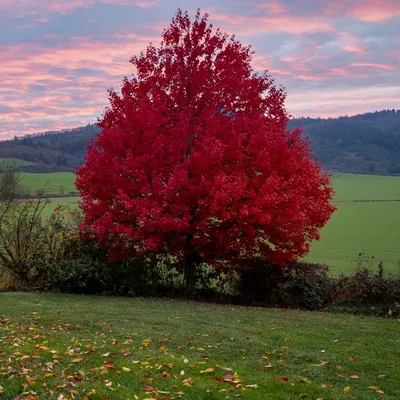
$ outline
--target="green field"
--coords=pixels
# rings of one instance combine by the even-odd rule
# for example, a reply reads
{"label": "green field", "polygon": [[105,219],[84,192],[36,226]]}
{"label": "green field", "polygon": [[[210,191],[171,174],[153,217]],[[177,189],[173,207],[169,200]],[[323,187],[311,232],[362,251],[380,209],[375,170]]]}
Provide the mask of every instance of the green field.
{"label": "green field", "polygon": [[3,169],[9,167],[22,167],[34,165],[32,164],[34,163],[27,161],[14,158],[0,158],[0,169]]}
{"label": "green field", "polygon": [[332,179],[336,193],[335,200],[340,201],[369,200],[400,200],[400,177],[394,176],[362,175],[352,174],[333,174]]}
{"label": "green field", "polygon": [[[321,241],[313,243],[310,254],[306,257],[306,261],[328,264],[334,274],[353,272],[361,266],[369,266],[376,267],[382,261],[386,272],[400,274],[400,201],[395,201],[400,199],[400,177],[344,174],[333,174],[333,182],[336,192],[335,203],[338,208],[331,220],[321,232]],[[64,185],[65,192],[74,191],[74,173],[50,173],[48,174],[24,174],[24,183],[35,188],[40,188],[48,181],[49,193],[58,193],[60,185]],[[54,198],[45,211],[46,215],[50,214],[56,205],[60,203],[76,207],[77,197],[70,198]],[[360,261],[359,253],[363,254]]]}
{"label": "green field", "polygon": [[344,174],[335,174],[332,178],[336,192],[335,203],[338,208],[327,225],[321,231],[321,240],[313,243],[309,254],[306,258],[307,261],[328,264],[334,274],[353,272],[361,267],[371,267],[376,269],[379,263],[383,263],[386,273],[400,274],[400,201],[395,201],[400,199],[400,177]]}
{"label": "green field", "polygon": [[398,344],[399,322],[394,319],[388,319],[329,313],[213,305],[183,301],[24,293],[0,293],[0,381],[1,399],[14,399],[23,392],[39,399],[64,399],[117,400],[182,398],[187,400],[218,399],[322,399],[349,400],[397,399],[400,392],[400,348]]}
{"label": "green field", "polygon": [[45,192],[48,194],[60,194],[63,188],[64,193],[77,192],[77,191],[74,185],[75,177],[74,173],[70,172],[54,172],[52,173],[21,173],[21,183],[26,191],[32,195],[36,194],[36,191],[45,188]]}

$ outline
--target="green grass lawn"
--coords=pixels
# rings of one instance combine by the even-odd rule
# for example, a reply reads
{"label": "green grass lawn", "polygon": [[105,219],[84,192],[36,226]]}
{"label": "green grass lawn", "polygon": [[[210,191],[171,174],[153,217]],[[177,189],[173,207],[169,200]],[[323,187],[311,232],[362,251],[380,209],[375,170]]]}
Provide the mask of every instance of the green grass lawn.
{"label": "green grass lawn", "polygon": [[36,191],[45,188],[47,194],[60,194],[63,187],[64,193],[77,192],[77,191],[74,185],[75,179],[74,173],[70,172],[54,172],[52,173],[21,173],[21,184],[24,186],[26,191],[30,192],[31,195],[35,195]]}
{"label": "green grass lawn", "polygon": [[27,161],[14,158],[6,158],[2,157],[1,159],[0,157],[0,169],[3,169],[7,167],[22,167],[34,165],[32,164],[34,163]]}
{"label": "green grass lawn", "polygon": [[376,399],[397,399],[400,392],[400,368],[399,321],[341,314],[198,304],[180,301],[21,293],[2,293],[0,297],[0,371],[1,399],[13,399],[23,392],[35,399],[152,399],[231,399],[235,398],[254,399]]}

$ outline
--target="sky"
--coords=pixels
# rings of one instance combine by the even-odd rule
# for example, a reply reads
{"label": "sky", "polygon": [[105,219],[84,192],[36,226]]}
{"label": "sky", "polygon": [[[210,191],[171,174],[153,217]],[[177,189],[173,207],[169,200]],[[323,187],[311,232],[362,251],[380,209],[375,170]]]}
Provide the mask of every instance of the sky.
{"label": "sky", "polygon": [[184,0],[0,0],[0,139],[37,132],[75,127],[97,122],[108,102],[107,88],[120,89],[123,76],[132,76],[133,67],[128,61],[133,55],[137,55],[151,42],[158,45],[162,30],[168,26],[177,9],[187,10],[193,17],[197,8],[210,14],[210,22],[254,49],[253,67],[257,70],[269,70],[278,85],[283,85],[287,91],[286,108],[292,116],[332,117],[400,107],[400,0]]}

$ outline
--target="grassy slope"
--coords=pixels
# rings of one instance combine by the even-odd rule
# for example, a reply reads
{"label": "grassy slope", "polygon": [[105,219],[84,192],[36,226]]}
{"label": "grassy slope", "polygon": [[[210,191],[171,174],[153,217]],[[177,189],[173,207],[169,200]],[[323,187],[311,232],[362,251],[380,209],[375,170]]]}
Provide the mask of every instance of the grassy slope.
{"label": "grassy slope", "polygon": [[13,167],[21,167],[34,165],[32,164],[34,163],[27,161],[14,158],[7,158],[1,157],[0,160],[0,168]]}
{"label": "grassy slope", "polygon": [[[147,385],[159,390],[171,392],[170,398],[183,391],[183,399],[218,399],[233,398],[240,393],[243,399],[298,399],[303,393],[312,399],[376,399],[381,396],[368,386],[376,386],[386,394],[382,398],[397,399],[400,392],[400,348],[398,339],[399,321],[347,315],[210,305],[162,300],[107,298],[84,296],[14,293],[1,295],[0,328],[0,385],[5,389],[1,398],[12,399],[23,391],[23,385],[29,383],[26,391],[35,391],[40,399],[55,399],[61,394],[68,396],[71,390],[76,390],[75,397],[81,399],[91,391],[97,390],[89,399],[122,399],[167,398],[166,394],[147,393],[141,387]],[[243,392],[233,384],[214,380],[236,371],[244,386],[256,384],[258,388],[248,388]],[[58,362],[46,372],[43,368],[46,363],[54,360]],[[189,378],[193,380],[192,386],[185,386],[182,381]],[[232,368],[233,372],[222,371],[216,365]],[[20,357],[40,355],[40,358],[24,360]],[[101,368],[108,362],[111,367],[103,374]],[[26,374],[29,378],[21,374],[24,365],[27,369]],[[287,384],[276,378],[288,378]],[[8,369],[17,371],[9,375]],[[54,390],[54,394],[49,396],[49,390]]]}

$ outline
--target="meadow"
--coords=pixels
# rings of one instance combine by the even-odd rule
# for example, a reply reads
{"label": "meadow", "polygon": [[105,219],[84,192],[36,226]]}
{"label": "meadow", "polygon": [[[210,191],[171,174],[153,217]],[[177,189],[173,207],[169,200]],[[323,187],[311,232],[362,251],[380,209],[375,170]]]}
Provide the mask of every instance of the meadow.
{"label": "meadow", "polygon": [[321,399],[397,399],[400,392],[400,348],[398,344],[399,322],[395,320],[342,314],[229,306],[161,299],[99,297],[72,295],[24,293],[0,293],[0,398],[14,399],[23,392],[31,399],[98,399],[116,400],[185,398],[189,400],[202,399],[230,399],[238,397],[245,399],[296,399],[300,398]]}
{"label": "meadow", "polygon": [[[311,262],[324,263],[330,266],[333,274],[351,273],[362,267],[369,266],[376,268],[381,261],[387,273],[400,274],[400,200],[400,177],[387,176],[344,174],[334,174],[332,178],[336,193],[334,201],[338,208],[327,225],[321,231],[321,240],[313,243],[309,254],[305,259]],[[59,193],[59,189],[62,184],[66,193],[74,190],[74,173],[62,173],[34,174],[23,174],[23,184],[36,189],[42,187],[47,183],[48,193]],[[51,203],[47,207],[45,213],[49,215],[57,204],[66,204],[76,208],[79,197],[51,198]]]}
{"label": "meadow", "polygon": [[4,157],[0,158],[0,169],[3,169],[9,167],[24,167],[33,165],[33,163],[28,161],[23,160],[14,158],[2,158]]}
{"label": "meadow", "polygon": [[64,193],[77,192],[74,183],[75,179],[75,175],[71,172],[64,172],[42,173],[29,173],[21,172],[21,182],[26,192],[32,195],[36,194],[37,190],[45,189],[46,194],[57,194]]}

